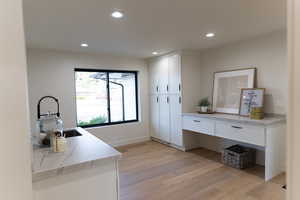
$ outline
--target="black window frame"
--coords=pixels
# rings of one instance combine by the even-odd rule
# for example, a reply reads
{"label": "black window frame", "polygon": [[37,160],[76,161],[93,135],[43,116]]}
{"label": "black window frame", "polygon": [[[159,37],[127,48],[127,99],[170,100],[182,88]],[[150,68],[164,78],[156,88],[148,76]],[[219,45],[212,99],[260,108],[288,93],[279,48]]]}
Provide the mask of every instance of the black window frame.
{"label": "black window frame", "polygon": [[[77,127],[86,128],[97,127],[122,124],[137,122],[139,121],[139,108],[138,81],[138,71],[124,70],[116,70],[96,69],[76,68],[74,70],[74,77],[76,76],[76,72],[95,72],[106,73],[107,78],[106,82],[107,86],[107,106],[108,122],[106,123],[99,124],[95,124],[80,126],[78,124],[77,105],[76,82],[76,78],[75,81],[75,91],[76,111],[76,123]],[[111,118],[110,99],[110,92],[109,87],[110,89],[109,73],[133,73],[135,77],[135,83],[136,103],[136,119],[132,120],[113,122],[111,122]],[[123,114],[123,118],[125,114],[125,112],[124,111]]]}

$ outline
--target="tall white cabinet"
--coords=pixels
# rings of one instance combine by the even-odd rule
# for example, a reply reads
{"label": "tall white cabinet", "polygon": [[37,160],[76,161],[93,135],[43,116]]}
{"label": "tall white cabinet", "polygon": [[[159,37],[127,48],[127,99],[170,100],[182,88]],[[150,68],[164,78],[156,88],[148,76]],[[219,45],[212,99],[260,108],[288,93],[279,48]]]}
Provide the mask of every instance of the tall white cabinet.
{"label": "tall white cabinet", "polygon": [[[182,90],[185,85],[189,89],[195,80],[199,81],[198,74],[196,78],[192,78],[194,73],[199,73],[200,65],[199,67],[198,56],[194,55],[186,55],[181,52],[177,52],[171,54],[151,59],[149,62],[150,106],[150,129],[151,137],[166,143],[183,148],[184,144],[182,132],[182,116],[183,108],[190,108],[190,110],[194,109],[197,101],[199,100],[200,96],[194,94],[198,92],[193,93],[194,97],[183,96]],[[187,104],[191,103],[191,99],[195,99],[191,105],[183,106],[184,101]]]}
{"label": "tall white cabinet", "polygon": [[159,122],[158,139],[160,139],[166,142],[170,142],[171,135],[170,126],[170,100],[169,100],[170,98],[168,94],[160,94],[159,97]]}
{"label": "tall white cabinet", "polygon": [[181,104],[182,98],[180,95],[172,94],[170,96],[170,143],[179,146],[183,147],[182,125],[181,121],[182,109]]}

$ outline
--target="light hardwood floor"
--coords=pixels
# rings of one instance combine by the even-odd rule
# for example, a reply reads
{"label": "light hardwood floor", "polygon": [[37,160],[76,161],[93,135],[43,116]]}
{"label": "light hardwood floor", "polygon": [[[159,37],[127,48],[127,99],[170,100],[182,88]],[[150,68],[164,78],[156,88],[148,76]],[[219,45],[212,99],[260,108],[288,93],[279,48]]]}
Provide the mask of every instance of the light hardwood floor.
{"label": "light hardwood floor", "polygon": [[228,167],[220,163],[220,154],[204,149],[198,149],[188,152],[183,152],[156,142],[151,141],[143,143],[121,147],[117,149],[123,153],[123,157],[120,162],[120,194],[121,200],[285,200],[285,191],[281,188],[285,181],[285,175],[283,174],[266,183],[263,181],[263,167],[257,166],[251,169],[245,170],[239,170]]}

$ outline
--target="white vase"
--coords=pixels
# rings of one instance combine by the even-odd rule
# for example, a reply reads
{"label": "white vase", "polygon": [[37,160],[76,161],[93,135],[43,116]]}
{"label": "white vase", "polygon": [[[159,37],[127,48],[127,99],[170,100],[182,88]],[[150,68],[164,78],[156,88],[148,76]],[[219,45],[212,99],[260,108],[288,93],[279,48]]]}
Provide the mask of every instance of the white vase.
{"label": "white vase", "polygon": [[207,111],[208,113],[208,107],[206,106],[201,106],[200,108],[200,112],[206,113]]}

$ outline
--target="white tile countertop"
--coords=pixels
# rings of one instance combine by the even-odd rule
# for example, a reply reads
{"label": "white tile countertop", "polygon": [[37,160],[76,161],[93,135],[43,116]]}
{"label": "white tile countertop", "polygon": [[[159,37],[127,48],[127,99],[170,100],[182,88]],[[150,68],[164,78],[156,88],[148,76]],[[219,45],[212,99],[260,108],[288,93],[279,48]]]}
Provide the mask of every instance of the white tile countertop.
{"label": "white tile countertop", "polygon": [[39,148],[35,147],[33,148],[32,163],[32,169],[33,177],[39,175],[67,167],[73,167],[77,165],[81,165],[87,163],[107,159],[120,159],[122,154],[109,145],[105,143],[85,130],[81,128],[75,128],[82,136],[71,137],[67,138],[67,147],[65,152],[61,153],[57,153],[51,152],[49,148]]}
{"label": "white tile countertop", "polygon": [[245,117],[237,115],[223,114],[213,113],[215,114],[208,114],[190,113],[183,113],[182,116],[200,117],[205,118],[218,120],[222,120],[234,122],[250,124],[261,125],[265,126],[272,125],[278,123],[282,123],[286,122],[285,116],[281,115],[267,115],[264,119],[260,120],[255,120],[248,118],[250,117]]}

